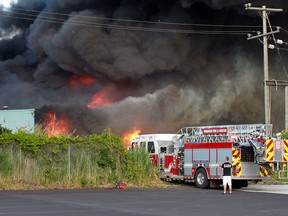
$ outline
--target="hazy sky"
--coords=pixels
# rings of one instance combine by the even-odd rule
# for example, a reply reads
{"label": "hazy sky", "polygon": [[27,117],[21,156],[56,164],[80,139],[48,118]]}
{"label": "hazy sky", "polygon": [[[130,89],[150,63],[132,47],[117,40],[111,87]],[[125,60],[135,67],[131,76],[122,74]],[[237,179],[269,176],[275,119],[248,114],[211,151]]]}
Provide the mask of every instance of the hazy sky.
{"label": "hazy sky", "polygon": [[16,3],[19,1],[17,0],[1,0],[0,5],[1,6],[5,7],[6,8],[10,8],[11,4]]}

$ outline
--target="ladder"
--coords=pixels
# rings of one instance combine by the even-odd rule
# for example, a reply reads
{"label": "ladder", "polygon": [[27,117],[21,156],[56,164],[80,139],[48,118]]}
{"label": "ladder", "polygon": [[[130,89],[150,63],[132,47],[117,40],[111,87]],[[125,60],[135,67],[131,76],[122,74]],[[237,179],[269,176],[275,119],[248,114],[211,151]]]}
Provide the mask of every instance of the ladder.
{"label": "ladder", "polygon": [[245,145],[245,144],[250,145],[248,141],[254,140],[258,137],[269,138],[272,136],[272,124],[243,124],[239,125],[227,125],[205,126],[201,126],[183,127],[177,132],[176,136],[180,142],[184,145],[184,143],[198,143],[202,142],[206,143],[217,142],[235,142]]}

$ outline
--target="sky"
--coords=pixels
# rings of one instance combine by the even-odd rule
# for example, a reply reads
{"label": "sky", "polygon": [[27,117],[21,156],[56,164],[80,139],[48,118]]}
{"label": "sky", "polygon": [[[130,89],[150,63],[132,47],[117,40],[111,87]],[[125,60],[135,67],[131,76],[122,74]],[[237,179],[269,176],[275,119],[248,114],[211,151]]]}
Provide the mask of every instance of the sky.
{"label": "sky", "polygon": [[19,1],[17,0],[1,0],[0,5],[1,6],[5,7],[6,8],[10,8],[13,3],[17,3]]}
{"label": "sky", "polygon": [[[263,47],[260,40],[247,40],[247,33],[254,35],[262,31],[262,18],[256,11],[246,11],[244,5],[247,1],[237,0],[233,1],[223,0],[138,0],[21,0],[6,8],[0,8],[0,107],[7,106],[11,109],[36,108],[36,120],[42,124],[49,113],[54,113],[58,120],[69,122],[69,130],[77,134],[99,133],[107,129],[119,134],[136,128],[145,133],[176,133],[181,127],[206,125],[264,123],[263,68]],[[284,29],[274,36],[288,42],[287,3],[283,0],[272,1],[258,0],[252,6],[282,8],[285,12],[268,14],[272,29],[279,25]],[[287,80],[287,44],[282,44],[278,50],[269,50],[270,79]],[[284,88],[271,88],[272,98],[272,121],[275,131],[284,130]],[[9,1],[2,1],[2,5],[9,6]],[[268,41],[274,43],[272,36]]]}

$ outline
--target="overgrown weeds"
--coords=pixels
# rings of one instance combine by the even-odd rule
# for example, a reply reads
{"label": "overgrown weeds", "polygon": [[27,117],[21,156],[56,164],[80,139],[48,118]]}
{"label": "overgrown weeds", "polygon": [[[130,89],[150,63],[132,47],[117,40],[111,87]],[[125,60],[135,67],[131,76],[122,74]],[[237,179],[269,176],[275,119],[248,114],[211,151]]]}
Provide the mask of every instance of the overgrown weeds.
{"label": "overgrown weeds", "polygon": [[120,136],[109,133],[105,133],[98,135],[93,135],[82,137],[71,137],[67,136],[53,137],[48,137],[43,134],[28,134],[24,132],[13,133],[4,133],[0,134],[0,189],[27,189],[72,188],[107,187],[113,187],[116,181],[120,180],[131,186],[148,186],[161,185],[160,181],[157,177],[157,170],[152,164],[149,155],[142,149],[135,151],[126,151]]}

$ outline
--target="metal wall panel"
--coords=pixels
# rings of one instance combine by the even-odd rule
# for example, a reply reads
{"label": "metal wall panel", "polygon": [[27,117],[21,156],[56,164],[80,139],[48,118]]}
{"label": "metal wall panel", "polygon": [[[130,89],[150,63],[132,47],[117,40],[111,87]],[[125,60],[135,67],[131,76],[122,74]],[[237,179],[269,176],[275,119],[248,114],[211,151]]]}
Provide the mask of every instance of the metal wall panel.
{"label": "metal wall panel", "polygon": [[18,131],[19,130],[23,130],[28,132],[32,132],[34,131],[35,123],[35,119],[34,117],[35,113],[35,109],[22,109],[18,110],[0,110],[0,122],[1,126],[9,129],[12,130],[13,133]]}
{"label": "metal wall panel", "polygon": [[217,174],[217,170],[218,168],[216,162],[217,164],[216,151],[217,153],[216,149],[211,149],[210,152],[210,175],[215,175]]}
{"label": "metal wall panel", "polygon": [[185,154],[184,170],[184,175],[192,175],[192,150],[190,149],[185,149],[184,155]]}
{"label": "metal wall panel", "polygon": [[229,157],[229,161],[231,162],[232,150],[231,148],[227,149],[218,149],[218,159],[219,163],[224,163],[225,161],[225,157],[227,156]]}
{"label": "metal wall panel", "polygon": [[241,177],[250,178],[252,178],[259,177],[259,165],[253,162],[242,162],[242,173]]}
{"label": "metal wall panel", "polygon": [[209,159],[209,149],[194,149],[193,157],[193,161],[197,162],[200,161],[205,162],[203,161],[208,161]]}

